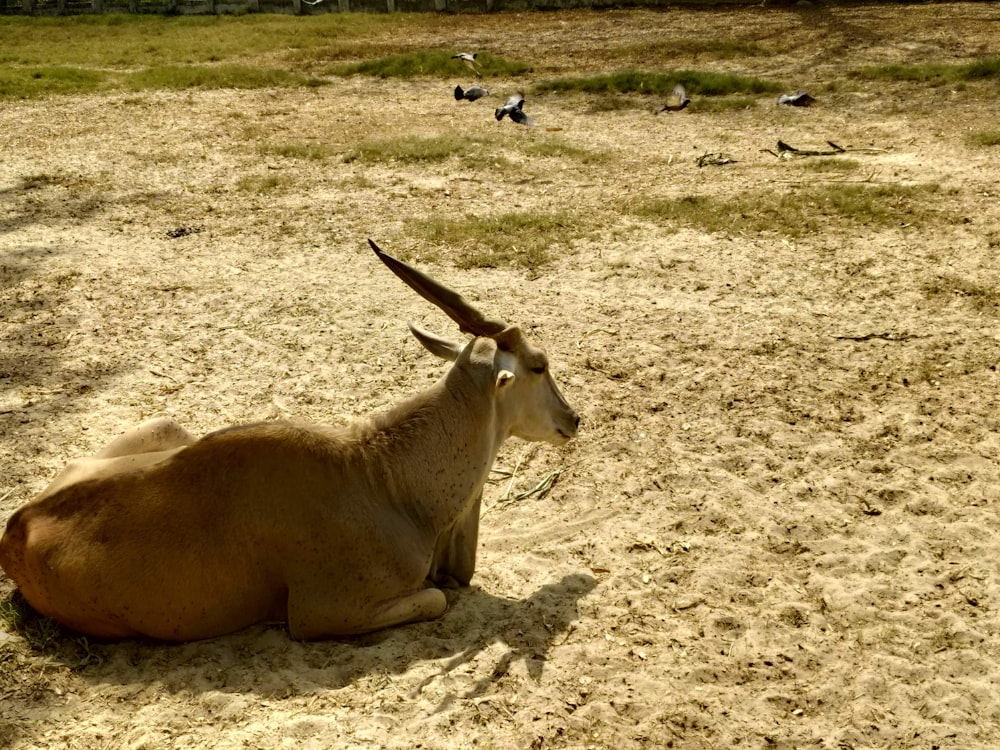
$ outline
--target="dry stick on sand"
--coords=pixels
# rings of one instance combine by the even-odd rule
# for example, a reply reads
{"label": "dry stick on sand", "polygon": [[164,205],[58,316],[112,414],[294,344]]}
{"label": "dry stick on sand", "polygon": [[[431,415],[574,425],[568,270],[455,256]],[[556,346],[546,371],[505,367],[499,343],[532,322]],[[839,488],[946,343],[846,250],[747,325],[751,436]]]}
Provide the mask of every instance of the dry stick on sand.
{"label": "dry stick on sand", "polygon": [[551,490],[559,476],[563,473],[565,467],[553,470],[547,474],[530,489],[516,493],[512,491],[521,465],[534,454],[534,446],[530,446],[517,460],[513,469],[509,470],[500,468],[494,469],[493,473],[508,479],[507,487],[503,496],[492,506],[483,511],[484,516],[494,508],[520,501],[536,495],[540,500]]}
{"label": "dry stick on sand", "polygon": [[898,334],[890,332],[880,333],[873,332],[861,335],[833,335],[833,338],[840,340],[846,340],[862,342],[877,339],[893,342],[904,342],[912,339],[925,338],[929,336],[923,335],[902,333]]}
{"label": "dry stick on sand", "polygon": [[840,155],[846,153],[886,153],[888,149],[876,148],[844,148],[831,141],[826,141],[832,150],[817,150],[799,149],[779,140],[777,143],[777,152],[770,149],[762,149],[763,152],[769,153],[779,158],[787,158],[794,157]]}
{"label": "dry stick on sand", "polygon": [[719,166],[737,162],[730,155],[724,152],[712,152],[701,155],[696,160],[697,167],[712,166]]}

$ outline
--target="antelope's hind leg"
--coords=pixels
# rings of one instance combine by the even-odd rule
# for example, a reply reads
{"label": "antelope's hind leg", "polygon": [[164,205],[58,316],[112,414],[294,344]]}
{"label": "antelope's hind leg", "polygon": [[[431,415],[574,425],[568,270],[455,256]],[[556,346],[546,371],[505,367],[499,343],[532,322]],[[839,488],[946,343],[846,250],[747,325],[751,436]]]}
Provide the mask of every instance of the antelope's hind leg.
{"label": "antelope's hind leg", "polygon": [[38,498],[47,497],[70,485],[90,479],[105,478],[161,461],[172,453],[195,442],[196,438],[171,418],[159,417],[147,421],[128,430],[92,456],[72,460],[66,466],[41,493]]}
{"label": "antelope's hind leg", "polygon": [[93,456],[95,458],[110,458],[169,450],[190,445],[197,439],[171,417],[158,417],[146,421],[130,429],[118,437]]}
{"label": "antelope's hind leg", "polygon": [[427,588],[379,602],[367,609],[353,608],[346,612],[344,603],[313,599],[290,593],[288,607],[288,624],[291,637],[302,640],[314,640],[338,636],[359,634],[408,623],[434,619],[441,616],[447,608],[447,601],[443,592],[436,588]]}

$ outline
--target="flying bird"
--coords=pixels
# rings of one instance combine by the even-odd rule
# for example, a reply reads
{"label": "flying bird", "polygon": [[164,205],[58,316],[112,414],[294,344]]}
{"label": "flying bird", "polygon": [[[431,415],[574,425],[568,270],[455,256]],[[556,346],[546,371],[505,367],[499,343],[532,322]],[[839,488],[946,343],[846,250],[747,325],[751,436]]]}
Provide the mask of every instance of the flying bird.
{"label": "flying bird", "polygon": [[513,122],[529,126],[534,125],[534,121],[530,116],[523,112],[524,97],[522,93],[518,93],[510,96],[504,105],[495,110],[495,117],[500,122],[506,114]]}
{"label": "flying bird", "polygon": [[456,86],[454,93],[455,99],[460,101],[462,100],[475,101],[485,96],[489,95],[489,91],[483,87],[477,86],[473,86],[465,90],[463,90],[461,86]]}
{"label": "flying bird", "polygon": [[459,59],[476,74],[477,77],[481,75],[479,69],[476,59],[478,53],[459,53],[451,56],[452,59]]}
{"label": "flying bird", "polygon": [[785,105],[803,107],[807,107],[816,102],[816,99],[806,92],[801,90],[791,94],[783,94],[779,96],[777,101],[778,105]]}
{"label": "flying bird", "polygon": [[667,104],[657,111],[657,114],[666,111],[678,111],[682,110],[690,104],[691,99],[687,97],[685,87],[679,83],[675,85],[671,94],[668,98]]}

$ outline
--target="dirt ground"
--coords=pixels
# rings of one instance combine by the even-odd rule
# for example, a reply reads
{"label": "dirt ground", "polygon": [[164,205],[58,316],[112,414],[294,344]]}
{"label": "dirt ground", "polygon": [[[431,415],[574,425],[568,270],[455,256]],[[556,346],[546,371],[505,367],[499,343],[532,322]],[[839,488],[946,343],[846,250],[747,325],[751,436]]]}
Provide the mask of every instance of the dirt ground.
{"label": "dirt ground", "polygon": [[[334,423],[387,406],[433,381],[444,369],[407,334],[407,319],[453,336],[449,321],[390,276],[365,246],[367,236],[426,268],[489,312],[525,326],[550,353],[554,373],[584,421],[580,437],[560,449],[509,441],[497,465],[518,470],[487,485],[475,585],[454,593],[442,619],[352,639],[301,644],[273,625],[193,644],[93,643],[65,634],[42,646],[0,631],[0,744],[16,748],[756,748],[994,748],[1000,745],[1000,379],[1000,172],[996,148],[973,148],[965,136],[1000,123],[996,85],[849,84],[848,72],[875,63],[962,62],[1000,53],[1000,9],[976,4],[442,17],[440,35],[410,39],[414,46],[483,50],[539,63],[540,75],[601,71],[604,47],[704,35],[731,33],[760,40],[772,54],[722,60],[696,52],[634,63],[651,69],[698,68],[774,78],[817,94],[817,107],[780,110],[769,95],[746,109],[653,114],[654,106],[608,110],[581,96],[528,97],[534,129],[494,121],[491,108],[524,81],[488,80],[494,96],[471,105],[448,99],[451,87],[471,81],[337,79],[317,89],[79,95],[0,107],[0,522],[40,490],[69,459],[94,452],[128,426],[167,413],[198,434],[233,423],[289,417]],[[769,230],[708,233],[627,210],[647,198],[795,191],[840,182],[939,187],[914,220],[867,226],[832,217],[802,237]],[[414,221],[516,211],[567,211],[591,222],[553,245],[553,262],[536,269],[471,268],[430,261]],[[492,138],[504,159],[396,164],[340,158],[368,137],[453,133]],[[860,166],[827,172],[764,152],[780,139],[806,149],[837,141]],[[281,153],[275,144],[320,143],[333,154],[320,160]],[[698,168],[697,155],[727,151],[737,163]],[[529,146],[547,139],[567,147],[554,155],[530,156]],[[510,500],[559,471],[549,493]]]}

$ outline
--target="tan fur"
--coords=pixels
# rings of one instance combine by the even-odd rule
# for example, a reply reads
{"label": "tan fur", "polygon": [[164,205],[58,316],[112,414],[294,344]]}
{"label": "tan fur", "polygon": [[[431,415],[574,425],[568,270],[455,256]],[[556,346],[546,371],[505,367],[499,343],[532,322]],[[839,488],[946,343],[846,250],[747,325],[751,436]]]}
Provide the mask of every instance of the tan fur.
{"label": "tan fur", "polygon": [[[286,423],[268,423],[226,428],[196,440],[172,420],[155,420],[130,432],[92,458],[73,462],[44,492],[14,513],[0,542],[0,564],[36,610],[82,632],[101,637],[147,636],[170,640],[189,640],[227,633],[261,621],[287,621],[293,637],[316,638],[355,633],[443,614],[447,601],[434,582],[467,584],[474,571],[481,491],[500,445],[510,434],[561,443],[576,433],[578,417],[562,398],[549,374],[533,372],[545,356],[514,329],[503,340],[516,342],[512,351],[501,351],[492,338],[475,338],[463,347],[434,344],[435,354],[456,358],[454,366],[434,386],[381,415],[346,428]],[[502,370],[514,374],[509,381],[498,376]]]}

